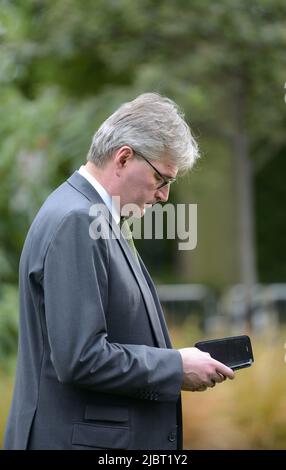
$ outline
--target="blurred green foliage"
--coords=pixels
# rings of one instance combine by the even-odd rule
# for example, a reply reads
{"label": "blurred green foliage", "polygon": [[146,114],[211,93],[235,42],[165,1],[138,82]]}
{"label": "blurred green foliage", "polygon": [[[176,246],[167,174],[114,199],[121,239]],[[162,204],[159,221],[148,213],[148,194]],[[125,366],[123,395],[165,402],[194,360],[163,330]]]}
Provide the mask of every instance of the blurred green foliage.
{"label": "blurred green foliage", "polygon": [[285,209],[286,193],[286,186],[285,181],[286,169],[285,148],[277,154],[276,158],[271,160],[266,168],[259,173],[256,180],[256,213],[257,235],[258,259],[258,266],[261,282],[267,283],[272,282],[278,282],[282,280],[286,281],[286,261],[285,257],[286,247],[285,233],[286,225]]}
{"label": "blurred green foliage", "polygon": [[17,289],[12,285],[2,285],[0,291],[0,370],[8,372],[13,370],[15,357],[16,356],[18,340],[18,296]]}
{"label": "blurred green foliage", "polygon": [[[285,134],[286,0],[176,0],[120,0],[53,0],[2,0],[0,11],[0,332],[0,368],[8,370],[17,348],[17,277],[19,257],[28,227],[46,196],[84,161],[94,131],[121,103],[145,91],[157,91],[171,97],[181,105],[199,141],[203,157],[191,175],[175,186],[173,198],[180,202],[197,202],[199,206],[199,244],[194,253],[184,253],[186,263],[175,268],[178,254],[172,241],[140,242],[140,250],[157,281],[194,280],[218,287],[223,287],[237,281],[236,170],[232,160],[239,142],[246,142],[256,181],[258,264],[261,281],[286,281],[286,260],[284,203],[286,190],[284,182]],[[248,445],[269,448],[272,439],[280,443],[286,441],[274,409],[267,415],[278,425],[262,428],[265,436],[254,438],[259,426],[255,427]],[[6,382],[1,375],[1,396],[10,398],[11,378]],[[276,399],[271,393],[265,401],[262,420]],[[192,415],[188,422],[194,423],[191,442],[199,433]],[[255,412],[246,407],[241,420],[248,424],[247,414]],[[210,423],[200,416],[197,421],[206,429]],[[192,327],[193,337],[198,329]],[[229,400],[238,399],[234,393]],[[223,448],[222,442],[213,445]]]}
{"label": "blurred green foliage", "polygon": [[[184,202],[191,200],[200,204],[200,242],[196,253],[189,253],[190,258],[183,270],[180,266],[173,276],[189,277],[193,272],[187,268],[191,263],[197,280],[223,286],[229,281],[236,282],[236,231],[235,168],[219,157],[219,152],[230,162],[239,142],[247,140],[250,156],[259,172],[270,159],[285,150],[285,113],[284,90],[286,58],[285,54],[286,38],[285,32],[286,6],[284,0],[219,0],[196,0],[192,1],[150,0],[135,1],[89,0],[82,2],[75,0],[27,0],[18,2],[5,0],[0,3],[0,100],[1,104],[0,145],[0,280],[16,283],[19,255],[28,226],[45,197],[83,162],[95,130],[104,119],[122,102],[148,90],[158,91],[176,100],[183,108],[199,140],[203,156],[208,155],[192,178],[174,190],[176,199],[184,192]],[[164,268],[176,265],[172,243],[159,243],[150,250],[148,244],[141,243],[140,249],[146,252],[146,260],[158,279],[171,280],[168,269],[158,270],[158,258],[166,260]],[[286,279],[278,264],[276,271],[281,280]],[[215,272],[212,266],[219,266],[222,273]],[[225,253],[225,263],[217,263]],[[210,265],[208,251],[214,260]],[[224,230],[226,217],[229,226]],[[163,246],[166,256],[161,256]],[[213,206],[204,201],[213,201]],[[152,262],[154,252],[158,254]],[[211,222],[214,213],[217,217]]]}

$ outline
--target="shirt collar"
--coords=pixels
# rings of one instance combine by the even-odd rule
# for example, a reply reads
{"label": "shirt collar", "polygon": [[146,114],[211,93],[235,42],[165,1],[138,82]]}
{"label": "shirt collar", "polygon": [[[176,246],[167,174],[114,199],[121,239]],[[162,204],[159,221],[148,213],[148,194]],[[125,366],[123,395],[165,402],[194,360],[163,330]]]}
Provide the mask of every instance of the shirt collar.
{"label": "shirt collar", "polygon": [[78,173],[82,176],[92,185],[99,194],[108,208],[116,223],[119,224],[120,220],[120,215],[110,195],[106,190],[93,175],[90,174],[84,165],[83,165],[79,168]]}

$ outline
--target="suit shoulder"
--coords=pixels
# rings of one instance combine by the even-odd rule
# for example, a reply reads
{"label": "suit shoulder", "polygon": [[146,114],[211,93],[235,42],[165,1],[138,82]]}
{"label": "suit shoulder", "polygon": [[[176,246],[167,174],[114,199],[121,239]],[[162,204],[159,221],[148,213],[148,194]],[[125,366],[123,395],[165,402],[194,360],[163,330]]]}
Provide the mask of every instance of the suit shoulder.
{"label": "suit shoulder", "polygon": [[62,224],[69,224],[76,220],[82,219],[87,222],[89,221],[89,213],[91,202],[66,182],[65,182],[50,194],[41,207],[34,219],[28,231],[24,247],[34,247],[45,253],[48,246]]}

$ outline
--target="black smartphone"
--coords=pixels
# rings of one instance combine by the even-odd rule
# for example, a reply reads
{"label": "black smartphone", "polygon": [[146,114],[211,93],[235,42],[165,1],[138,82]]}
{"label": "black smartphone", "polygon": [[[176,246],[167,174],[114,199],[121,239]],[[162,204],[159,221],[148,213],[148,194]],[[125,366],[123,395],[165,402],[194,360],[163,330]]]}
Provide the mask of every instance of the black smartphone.
{"label": "black smartphone", "polygon": [[254,360],[251,342],[249,336],[245,335],[235,336],[197,342],[194,346],[202,351],[207,352],[215,359],[223,363],[232,369],[235,370],[251,366]]}

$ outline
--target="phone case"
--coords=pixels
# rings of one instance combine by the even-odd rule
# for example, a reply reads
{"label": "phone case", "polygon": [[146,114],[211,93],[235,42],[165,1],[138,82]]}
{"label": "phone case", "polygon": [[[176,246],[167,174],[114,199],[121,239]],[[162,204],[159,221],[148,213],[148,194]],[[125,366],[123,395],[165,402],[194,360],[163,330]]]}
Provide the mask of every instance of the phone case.
{"label": "phone case", "polygon": [[202,351],[207,352],[215,359],[223,363],[234,370],[236,370],[247,367],[251,366],[254,360],[251,342],[249,336],[245,335],[235,336],[209,340],[197,342],[194,346]]}

